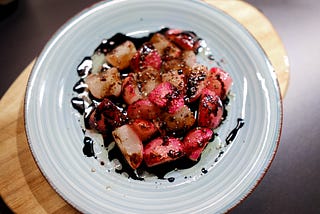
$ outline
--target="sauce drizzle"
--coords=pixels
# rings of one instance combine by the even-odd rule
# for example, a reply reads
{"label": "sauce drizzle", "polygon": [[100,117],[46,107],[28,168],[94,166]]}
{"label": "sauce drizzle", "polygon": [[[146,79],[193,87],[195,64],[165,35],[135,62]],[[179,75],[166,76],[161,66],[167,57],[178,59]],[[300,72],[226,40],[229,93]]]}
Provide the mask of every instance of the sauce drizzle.
{"label": "sauce drizzle", "polygon": [[233,142],[237,135],[239,130],[243,127],[245,122],[244,121],[243,119],[239,118],[237,120],[237,124],[235,128],[230,132],[226,139],[226,145],[228,145]]}
{"label": "sauce drizzle", "polygon": [[87,156],[88,157],[92,157],[94,156],[93,141],[90,137],[86,136],[83,141],[84,145],[83,150],[83,154]]}

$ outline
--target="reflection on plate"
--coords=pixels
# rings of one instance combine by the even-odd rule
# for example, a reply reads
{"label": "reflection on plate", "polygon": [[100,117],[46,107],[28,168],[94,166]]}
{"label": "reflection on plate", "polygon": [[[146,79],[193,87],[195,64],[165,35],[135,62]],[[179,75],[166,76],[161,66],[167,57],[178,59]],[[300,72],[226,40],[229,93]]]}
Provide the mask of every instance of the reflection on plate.
{"label": "reflection on plate", "polygon": [[[49,182],[64,199],[80,211],[88,213],[103,213],[107,212],[124,213],[203,213],[224,212],[235,206],[251,192],[268,168],[275,154],[280,136],[282,121],[282,105],[276,78],[272,68],[262,49],[247,31],[233,19],[222,12],[199,1],[181,1],[159,0],[150,1],[138,0],[124,0],[99,3],[77,15],[62,27],[48,43],[39,57],[33,70],[27,88],[25,111],[26,129],[31,150],[41,170]],[[84,56],[90,55],[103,38],[108,38],[118,32],[140,36],[160,29],[164,26],[192,30],[205,40],[214,57],[219,60],[220,66],[230,73],[234,81],[228,118],[218,130],[219,138],[224,142],[227,136],[236,125],[238,118],[244,118],[245,124],[232,144],[224,148],[223,156],[214,148],[207,148],[199,163],[189,169],[175,172],[175,182],[149,178],[143,182],[126,178],[125,176],[115,173],[111,164],[102,165],[96,159],[85,157],[82,152],[83,142],[83,134],[76,116],[77,112],[72,107],[70,101],[75,94],[71,89],[78,78],[76,69]],[[219,161],[215,161],[219,155]]]}

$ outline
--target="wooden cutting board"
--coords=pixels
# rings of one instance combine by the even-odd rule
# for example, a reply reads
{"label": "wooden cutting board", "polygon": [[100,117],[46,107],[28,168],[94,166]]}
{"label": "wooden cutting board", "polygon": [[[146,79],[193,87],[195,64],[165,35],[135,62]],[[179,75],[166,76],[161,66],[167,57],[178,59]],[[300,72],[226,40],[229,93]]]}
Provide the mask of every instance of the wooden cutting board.
{"label": "wooden cutting board", "polygon": [[[40,171],[35,162],[28,146],[24,125],[24,98],[27,81],[33,65],[34,60],[21,74],[11,86],[2,98],[0,103],[0,186],[1,196],[7,205],[16,213],[66,213],[77,213],[77,211],[62,199],[49,184]],[[275,69],[280,87],[282,96],[284,96],[289,82],[289,66],[286,52],[280,39],[274,28],[265,16],[255,8],[245,2],[233,0],[207,0],[205,1],[229,14],[245,26],[259,42],[264,49]]]}

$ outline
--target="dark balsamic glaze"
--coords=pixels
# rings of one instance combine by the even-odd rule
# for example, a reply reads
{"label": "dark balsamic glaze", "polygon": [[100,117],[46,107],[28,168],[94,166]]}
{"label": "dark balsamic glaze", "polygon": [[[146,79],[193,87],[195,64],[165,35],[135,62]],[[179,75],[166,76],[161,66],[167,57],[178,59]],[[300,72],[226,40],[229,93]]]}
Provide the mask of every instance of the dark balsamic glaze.
{"label": "dark balsamic glaze", "polygon": [[209,60],[214,61],[215,61],[215,57],[211,54],[210,53],[207,57]]}
{"label": "dark balsamic glaze", "polygon": [[201,172],[204,174],[208,173],[208,170],[204,168],[203,169],[202,167]]}
{"label": "dark balsamic glaze", "polygon": [[84,78],[87,76],[92,68],[92,61],[91,57],[87,56],[87,58],[86,56],[78,66],[77,68],[77,72],[79,76],[79,77]]}
{"label": "dark balsamic glaze", "polygon": [[218,162],[219,158],[223,156],[222,155],[225,153],[223,152],[225,151],[221,150],[215,160],[215,162]]}
{"label": "dark balsamic glaze", "polygon": [[230,100],[228,96],[226,96],[226,97],[223,101],[222,99],[223,108],[223,112],[222,119],[221,123],[223,123],[226,118],[227,118],[228,112],[226,108],[227,105],[229,104]]}
{"label": "dark balsamic glaze", "polygon": [[175,178],[173,177],[169,177],[168,180],[170,182],[174,182]]}
{"label": "dark balsamic glaze", "polygon": [[83,150],[83,154],[87,156],[88,157],[93,157],[95,155],[94,152],[93,145],[93,141],[90,137],[86,136],[85,137],[83,141],[84,145]]}
{"label": "dark balsamic glaze", "polygon": [[235,128],[230,132],[226,139],[226,144],[228,145],[233,142],[237,135],[239,130],[243,127],[244,123],[244,120],[240,118],[237,119],[237,124]]}
{"label": "dark balsamic glaze", "polygon": [[131,72],[132,72],[128,67],[127,69],[121,70],[120,76],[122,80],[126,78],[129,74]]}
{"label": "dark balsamic glaze", "polygon": [[85,110],[84,101],[82,98],[75,97],[71,99],[71,103],[74,109],[76,109],[81,115],[83,114]]}
{"label": "dark balsamic glaze", "polygon": [[93,102],[88,108],[88,113],[87,111],[84,115],[84,125],[86,129],[91,129],[91,127],[89,121],[90,117],[93,112],[95,108],[95,104]]}
{"label": "dark balsamic glaze", "polygon": [[85,84],[83,79],[81,79],[77,82],[76,83],[73,88],[73,92],[74,91],[80,94],[81,93],[83,93],[87,87],[87,85]]}

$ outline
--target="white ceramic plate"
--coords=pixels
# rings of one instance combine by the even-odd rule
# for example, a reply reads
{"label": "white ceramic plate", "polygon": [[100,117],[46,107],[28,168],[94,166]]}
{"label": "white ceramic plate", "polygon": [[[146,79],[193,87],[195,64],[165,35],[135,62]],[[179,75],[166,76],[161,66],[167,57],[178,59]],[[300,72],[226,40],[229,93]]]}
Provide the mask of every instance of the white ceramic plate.
{"label": "white ceramic plate", "polygon": [[[262,49],[249,33],[236,21],[222,12],[200,1],[142,0],[120,0],[122,1],[101,2],[87,9],[66,23],[50,40],[37,60],[28,83],[25,105],[26,130],[30,147],[37,163],[46,178],[53,187],[66,201],[79,210],[86,213],[209,213],[225,212],[243,200],[255,187],[267,170],[276,152],[282,124],[282,105],[276,78],[272,68]],[[75,94],[71,89],[78,79],[76,68],[84,57],[92,54],[103,38],[108,38],[118,32],[139,35],[158,30],[163,26],[194,31],[206,41],[215,58],[221,60],[221,66],[230,73],[234,81],[232,88],[231,108],[227,119],[217,132],[222,142],[236,125],[238,118],[243,118],[246,123],[231,146],[224,148],[225,152],[218,162],[214,162],[217,154],[213,145],[207,148],[200,162],[193,168],[176,172],[174,183],[154,178],[143,181],[132,180],[114,172],[111,165],[107,163],[103,166],[96,159],[85,157],[82,152],[83,142],[83,134],[79,124],[76,111],[72,108],[70,101]],[[202,168],[207,169],[207,173],[201,172]]]}

